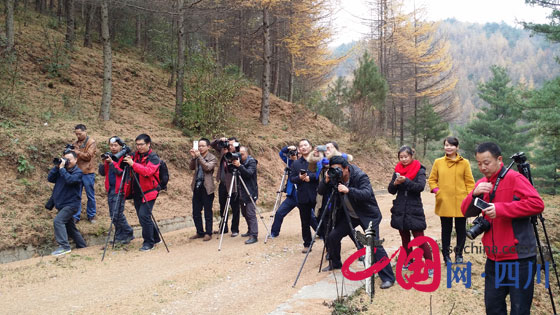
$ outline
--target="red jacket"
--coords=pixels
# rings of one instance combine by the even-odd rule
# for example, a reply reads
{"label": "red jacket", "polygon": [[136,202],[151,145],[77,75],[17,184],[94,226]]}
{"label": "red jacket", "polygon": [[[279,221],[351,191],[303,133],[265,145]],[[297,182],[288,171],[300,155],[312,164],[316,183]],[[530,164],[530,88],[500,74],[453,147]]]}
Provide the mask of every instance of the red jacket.
{"label": "red jacket", "polygon": [[[139,181],[141,189],[144,193],[146,198],[143,202],[154,200],[157,198],[159,192],[158,188],[159,182],[159,167],[160,161],[158,156],[151,149],[145,154],[140,154],[136,151],[133,155],[133,159],[134,163],[132,168]],[[133,191],[137,184],[132,184]],[[132,182],[136,182],[133,178]]]}
{"label": "red jacket", "polygon": [[[491,228],[482,236],[482,242],[488,258],[495,261],[512,260],[530,257],[537,255],[536,240],[530,217],[542,213],[544,209],[544,203],[536,190],[523,175],[513,170],[509,170],[505,177],[500,181],[492,202],[495,206],[496,212],[496,219],[490,219],[485,215],[485,219],[491,223]],[[461,207],[462,213],[465,214],[469,208],[474,207],[473,203],[474,197],[479,197],[489,202],[489,194],[474,196],[472,190],[463,201]],[[488,179],[483,177],[475,185],[475,189],[481,182],[491,182],[494,186],[501,170]]]}
{"label": "red jacket", "polygon": [[115,193],[119,194],[118,193],[118,192],[122,178],[122,174],[123,170],[119,167],[124,157],[121,157],[118,162],[111,161],[113,162],[110,163],[102,162],[104,163],[100,165],[99,169],[99,173],[101,176],[105,176],[105,187],[107,192],[109,192],[110,185],[109,182],[109,171],[111,164],[112,166],[116,176],[115,187]]}

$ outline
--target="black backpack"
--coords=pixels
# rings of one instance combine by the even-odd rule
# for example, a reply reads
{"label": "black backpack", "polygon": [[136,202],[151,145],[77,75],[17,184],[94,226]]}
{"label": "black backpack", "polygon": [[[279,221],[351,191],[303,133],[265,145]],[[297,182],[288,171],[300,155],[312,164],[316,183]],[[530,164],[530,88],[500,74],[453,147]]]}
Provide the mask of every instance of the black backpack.
{"label": "black backpack", "polygon": [[160,190],[167,190],[167,186],[169,179],[169,175],[168,168],[165,162],[161,159],[160,158],[159,174],[158,185],[159,183]]}

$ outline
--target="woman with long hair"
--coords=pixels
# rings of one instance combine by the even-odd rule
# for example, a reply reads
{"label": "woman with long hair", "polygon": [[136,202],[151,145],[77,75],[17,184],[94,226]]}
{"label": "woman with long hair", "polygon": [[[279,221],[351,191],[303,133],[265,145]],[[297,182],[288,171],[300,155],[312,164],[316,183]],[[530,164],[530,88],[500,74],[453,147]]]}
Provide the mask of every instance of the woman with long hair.
{"label": "woman with long hair", "polygon": [[[399,231],[403,246],[409,256],[413,249],[408,247],[411,238],[411,233],[414,238],[424,235],[426,227],[426,221],[420,193],[424,190],[426,182],[426,169],[418,160],[414,159],[414,150],[408,146],[404,146],[399,149],[398,154],[399,161],[396,166],[394,174],[388,187],[389,193],[397,195],[391,210],[391,226]],[[423,250],[425,260],[433,260],[430,248],[426,242],[420,246]],[[434,273],[430,268],[429,272],[430,276]]]}
{"label": "woman with long hair", "polygon": [[463,262],[463,251],[466,238],[466,219],[463,215],[460,208],[463,200],[474,187],[475,182],[472,173],[469,161],[458,154],[459,144],[459,140],[455,137],[450,136],[444,139],[444,148],[445,156],[435,160],[428,180],[431,192],[436,195],[436,202],[435,213],[440,216],[441,226],[442,251],[444,263],[451,263],[450,253],[451,249],[450,244],[454,218],[457,238],[457,246],[454,248],[456,264]]}

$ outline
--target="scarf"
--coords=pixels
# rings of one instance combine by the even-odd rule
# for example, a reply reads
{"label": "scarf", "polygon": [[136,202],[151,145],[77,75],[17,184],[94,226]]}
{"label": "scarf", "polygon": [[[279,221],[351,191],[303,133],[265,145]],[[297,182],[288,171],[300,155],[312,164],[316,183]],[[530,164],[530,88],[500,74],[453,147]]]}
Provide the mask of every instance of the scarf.
{"label": "scarf", "polygon": [[409,165],[405,166],[402,165],[402,161],[398,163],[395,168],[395,172],[410,179],[411,181],[412,179],[413,181],[421,167],[421,163],[417,160],[413,160]]}

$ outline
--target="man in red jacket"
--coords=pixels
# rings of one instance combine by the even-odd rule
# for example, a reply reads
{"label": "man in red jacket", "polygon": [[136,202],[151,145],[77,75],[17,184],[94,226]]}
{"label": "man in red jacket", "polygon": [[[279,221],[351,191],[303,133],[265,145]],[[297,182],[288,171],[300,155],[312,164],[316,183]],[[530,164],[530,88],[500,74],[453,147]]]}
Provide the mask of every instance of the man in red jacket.
{"label": "man in red jacket", "polygon": [[[536,240],[530,217],[544,212],[544,204],[537,191],[523,175],[513,170],[507,171],[502,162],[501,150],[497,144],[488,142],[479,145],[476,150],[476,158],[479,170],[485,177],[476,182],[474,190],[462,201],[461,210],[465,216],[475,216],[482,212],[484,219],[491,223],[482,238],[487,257],[485,268],[485,305],[487,314],[507,314],[506,297],[509,293],[511,302],[511,314],[529,314],[533,298],[534,284],[534,277],[536,270]],[[481,211],[474,205],[474,201],[477,197],[489,203],[488,207]]]}
{"label": "man in red jacket", "polygon": [[142,229],[143,245],[139,251],[148,251],[153,249],[155,244],[161,241],[158,231],[152,220],[152,211],[154,204],[159,192],[159,167],[160,161],[158,155],[151,150],[151,138],[146,134],[141,134],[135,139],[137,151],[132,156],[126,156],[123,161],[133,168],[133,174],[139,181],[140,188],[133,178],[132,193],[134,204]]}

